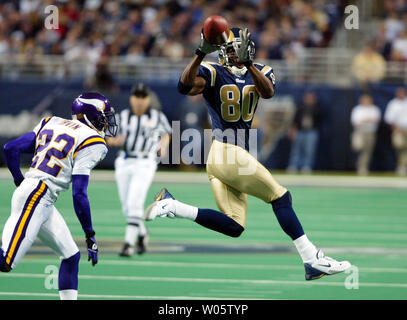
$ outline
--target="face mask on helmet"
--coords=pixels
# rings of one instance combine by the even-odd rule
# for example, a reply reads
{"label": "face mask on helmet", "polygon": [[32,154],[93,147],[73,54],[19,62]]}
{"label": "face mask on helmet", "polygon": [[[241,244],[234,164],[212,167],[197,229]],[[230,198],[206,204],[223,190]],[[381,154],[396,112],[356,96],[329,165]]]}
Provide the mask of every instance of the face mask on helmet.
{"label": "face mask on helmet", "polygon": [[[219,62],[223,65],[227,67],[231,70],[233,74],[240,76],[244,75],[247,71],[247,68],[240,64],[236,51],[236,50],[240,48],[242,42],[240,37],[236,37],[239,31],[239,29],[234,28],[233,34],[229,39],[229,41],[224,44],[220,46],[219,53]],[[254,41],[250,41],[249,52],[249,56],[252,61],[254,59],[255,49]]]}
{"label": "face mask on helmet", "polygon": [[235,50],[235,46],[239,48],[241,43],[240,38],[235,38],[230,42],[228,42],[223,45],[220,46],[219,55],[219,62],[223,65],[229,67],[233,66],[238,64],[238,57]]}
{"label": "face mask on helmet", "polygon": [[116,121],[116,119],[115,112],[113,108],[111,108],[112,111],[105,114],[107,123],[107,127],[105,131],[107,137],[108,136],[113,137],[117,135],[118,129],[118,125]]}
{"label": "face mask on helmet", "polygon": [[89,121],[99,133],[103,133],[103,135],[109,137],[113,137],[117,135],[118,127],[116,120],[115,113],[113,108],[111,108],[112,111],[101,114],[96,115],[92,118],[88,119]]}

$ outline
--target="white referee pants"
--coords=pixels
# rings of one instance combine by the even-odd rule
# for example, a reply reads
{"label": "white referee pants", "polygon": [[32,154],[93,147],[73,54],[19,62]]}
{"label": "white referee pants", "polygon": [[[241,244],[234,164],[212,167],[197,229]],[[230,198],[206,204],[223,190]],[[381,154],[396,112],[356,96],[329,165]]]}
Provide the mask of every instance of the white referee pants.
{"label": "white referee pants", "polygon": [[37,179],[28,178],[24,180],[20,186],[13,192],[11,207],[11,214],[4,227],[2,235],[2,249],[4,252],[6,263],[14,269],[22,258],[27,252],[37,237],[46,245],[50,247],[62,259],[66,259],[76,254],[79,250],[62,216],[54,206],[54,201],[51,199],[49,190],[45,183]]}
{"label": "white referee pants", "polygon": [[127,219],[128,223],[141,223],[144,210],[144,205],[146,196],[155,174],[157,167],[156,162],[150,159],[142,159],[128,158],[126,159],[120,158],[115,159],[115,176],[117,184],[123,212]]}

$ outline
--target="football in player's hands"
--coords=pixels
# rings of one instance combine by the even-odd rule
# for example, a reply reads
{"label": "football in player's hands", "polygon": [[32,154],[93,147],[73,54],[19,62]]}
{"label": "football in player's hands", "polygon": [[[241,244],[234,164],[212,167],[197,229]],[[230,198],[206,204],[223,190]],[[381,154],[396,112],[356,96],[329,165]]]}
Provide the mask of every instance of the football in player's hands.
{"label": "football in player's hands", "polygon": [[229,27],[228,23],[226,19],[220,16],[214,15],[209,17],[204,21],[203,34],[205,38],[210,44],[218,46],[221,45],[227,41],[229,34]]}

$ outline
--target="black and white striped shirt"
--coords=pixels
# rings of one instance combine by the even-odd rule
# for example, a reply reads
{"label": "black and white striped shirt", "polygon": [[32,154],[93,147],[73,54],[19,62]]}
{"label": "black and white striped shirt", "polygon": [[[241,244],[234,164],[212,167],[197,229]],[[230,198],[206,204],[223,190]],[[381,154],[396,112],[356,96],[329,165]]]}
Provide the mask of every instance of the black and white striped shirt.
{"label": "black and white striped shirt", "polygon": [[157,159],[157,152],[160,147],[160,137],[166,134],[171,134],[171,127],[164,113],[150,107],[144,114],[139,117],[130,110],[132,109],[124,109],[119,115],[119,136],[126,136],[126,138],[119,155],[128,158],[148,158]]}

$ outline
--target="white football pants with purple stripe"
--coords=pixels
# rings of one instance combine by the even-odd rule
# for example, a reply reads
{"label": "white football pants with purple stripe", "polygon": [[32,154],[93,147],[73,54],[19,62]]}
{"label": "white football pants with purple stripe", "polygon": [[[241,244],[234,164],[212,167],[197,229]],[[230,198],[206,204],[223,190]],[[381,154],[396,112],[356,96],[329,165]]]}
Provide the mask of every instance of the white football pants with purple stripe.
{"label": "white football pants with purple stripe", "polygon": [[5,257],[6,263],[14,269],[30,248],[37,237],[46,245],[53,249],[56,254],[62,259],[66,259],[76,254],[79,250],[62,216],[54,206],[54,202],[50,196],[50,192],[46,184],[38,179],[30,178],[26,178],[18,188],[13,193],[11,205],[11,214],[4,227],[2,234],[2,247]]}

